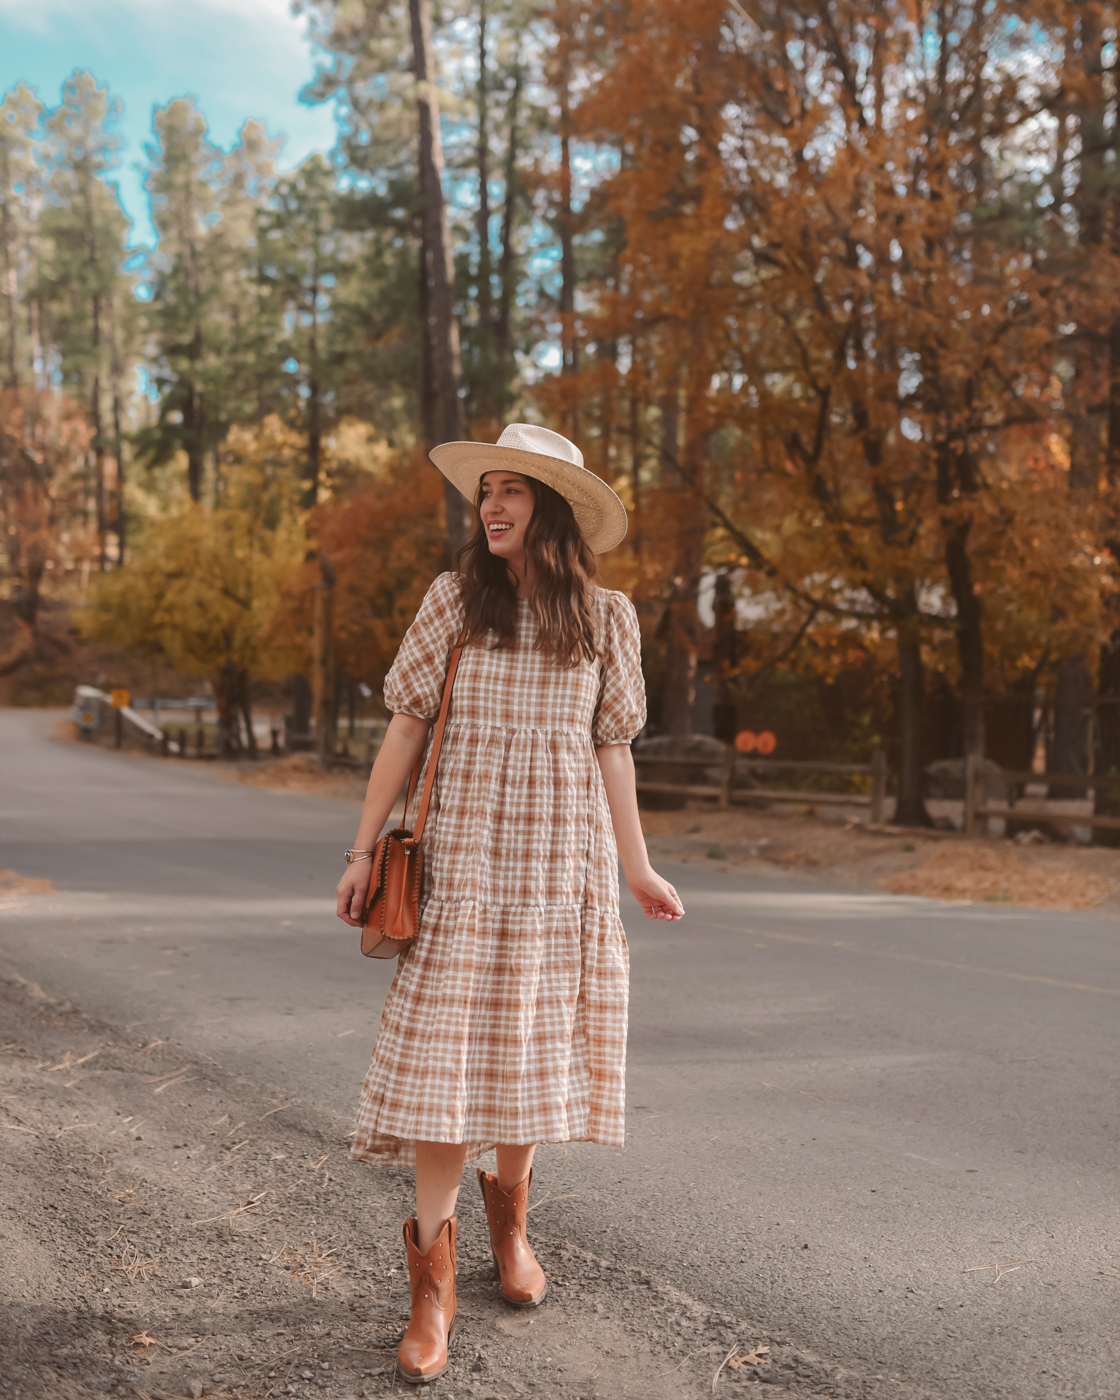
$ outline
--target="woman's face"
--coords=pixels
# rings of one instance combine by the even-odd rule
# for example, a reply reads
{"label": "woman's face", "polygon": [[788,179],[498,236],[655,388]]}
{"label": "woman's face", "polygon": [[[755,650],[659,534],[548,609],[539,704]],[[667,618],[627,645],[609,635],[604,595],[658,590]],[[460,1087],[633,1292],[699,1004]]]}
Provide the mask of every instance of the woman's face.
{"label": "woman's face", "polygon": [[495,470],[484,474],[481,479],[481,496],[480,515],[491,553],[509,560],[519,558],[524,554],[526,531],[533,514],[535,502],[530,485],[525,477],[517,473]]}

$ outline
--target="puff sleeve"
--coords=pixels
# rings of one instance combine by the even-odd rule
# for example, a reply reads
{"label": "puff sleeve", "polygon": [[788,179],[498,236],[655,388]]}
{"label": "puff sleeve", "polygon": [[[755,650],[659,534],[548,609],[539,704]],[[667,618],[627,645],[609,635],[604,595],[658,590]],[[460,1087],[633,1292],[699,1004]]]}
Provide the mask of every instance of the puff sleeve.
{"label": "puff sleeve", "polygon": [[406,633],[384,683],[384,702],[389,712],[408,714],[433,723],[438,716],[446,673],[450,655],[462,627],[464,611],[458,582],[452,573],[443,573],[435,580],[426,593],[416,617]]}
{"label": "puff sleeve", "polygon": [[645,686],[641,666],[640,633],[637,616],[631,601],[618,591],[606,594],[606,612],[602,655],[599,699],[592,726],[592,741],[595,747],[630,743],[644,726],[646,718]]}

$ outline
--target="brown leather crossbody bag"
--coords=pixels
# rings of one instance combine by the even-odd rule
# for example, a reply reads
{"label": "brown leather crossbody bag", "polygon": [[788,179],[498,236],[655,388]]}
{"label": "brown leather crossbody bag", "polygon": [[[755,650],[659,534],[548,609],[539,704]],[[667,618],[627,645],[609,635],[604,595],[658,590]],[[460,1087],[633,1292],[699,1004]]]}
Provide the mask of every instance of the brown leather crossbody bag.
{"label": "brown leather crossbody bag", "polygon": [[[424,788],[414,828],[409,829],[404,825],[389,832],[378,841],[373,854],[370,884],[362,916],[361,952],[368,957],[395,958],[410,945],[419,931],[419,908],[423,855],[421,844],[437,769],[455,676],[461,655],[465,633],[464,628],[452,652],[445,680],[440,709],[433,736]],[[411,772],[402,820],[404,824],[419,778],[422,758]]]}

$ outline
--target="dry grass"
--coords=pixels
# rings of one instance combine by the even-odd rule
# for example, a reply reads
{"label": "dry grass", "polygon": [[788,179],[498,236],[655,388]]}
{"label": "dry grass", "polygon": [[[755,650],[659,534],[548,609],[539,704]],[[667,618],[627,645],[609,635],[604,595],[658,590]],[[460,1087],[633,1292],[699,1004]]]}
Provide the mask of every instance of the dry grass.
{"label": "dry grass", "polygon": [[1040,908],[1076,910],[1095,908],[1105,901],[1116,887],[1116,882],[1088,872],[1023,859],[1010,847],[979,846],[955,842],[935,848],[918,867],[882,878],[878,883],[889,892],[958,901],[1005,903]]}
{"label": "dry grass", "polygon": [[326,796],[361,801],[366,789],[366,779],[352,773],[326,773],[315,758],[306,754],[296,754],[280,759],[267,761],[258,767],[239,769],[235,775],[236,781],[249,785],[279,791]]}
{"label": "dry grass", "polygon": [[54,884],[49,880],[23,877],[13,870],[4,869],[0,871],[0,895],[10,895],[21,894],[25,895],[54,893]]}
{"label": "dry grass", "polygon": [[319,1286],[331,1287],[330,1279],[339,1272],[340,1264],[334,1257],[338,1248],[325,1248],[314,1237],[302,1247],[294,1247],[287,1243],[269,1262],[278,1263],[295,1279],[311,1289],[312,1297],[316,1298]]}

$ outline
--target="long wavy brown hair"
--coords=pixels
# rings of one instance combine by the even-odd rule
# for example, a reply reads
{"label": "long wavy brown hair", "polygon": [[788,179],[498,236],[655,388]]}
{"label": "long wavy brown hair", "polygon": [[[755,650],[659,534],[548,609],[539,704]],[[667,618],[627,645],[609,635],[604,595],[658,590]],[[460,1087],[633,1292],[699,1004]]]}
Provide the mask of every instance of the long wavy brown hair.
{"label": "long wavy brown hair", "polygon": [[[577,524],[571,506],[562,495],[542,481],[525,477],[535,505],[524,540],[527,558],[531,562],[535,583],[530,602],[537,621],[536,648],[568,667],[597,658],[597,649],[591,607],[592,582],[597,563]],[[468,641],[494,635],[494,647],[510,647],[515,639],[518,600],[514,575],[501,557],[491,553],[481,516],[477,529],[458,554],[457,565],[464,602]],[[481,479],[475,504],[480,510],[483,500]]]}

